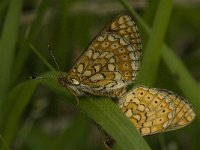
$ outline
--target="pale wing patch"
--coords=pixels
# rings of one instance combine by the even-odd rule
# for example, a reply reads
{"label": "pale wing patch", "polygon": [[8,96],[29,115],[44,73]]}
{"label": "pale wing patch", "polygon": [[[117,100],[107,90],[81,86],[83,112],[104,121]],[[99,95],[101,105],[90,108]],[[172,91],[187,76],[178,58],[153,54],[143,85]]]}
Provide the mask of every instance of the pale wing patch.
{"label": "pale wing patch", "polygon": [[134,21],[132,20],[130,16],[126,15],[123,15],[116,17],[112,22],[109,27],[107,27],[110,32],[115,32],[115,33],[127,38],[132,44],[135,48],[137,50],[141,51],[142,47],[141,40],[138,30],[137,26],[136,26]]}

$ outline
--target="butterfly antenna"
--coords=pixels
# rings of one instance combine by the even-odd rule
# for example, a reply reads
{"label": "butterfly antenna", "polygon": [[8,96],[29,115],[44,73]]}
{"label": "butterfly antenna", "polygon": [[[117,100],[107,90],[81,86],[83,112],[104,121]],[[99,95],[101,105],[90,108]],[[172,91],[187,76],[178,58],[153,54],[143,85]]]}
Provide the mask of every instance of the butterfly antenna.
{"label": "butterfly antenna", "polygon": [[50,45],[48,45],[48,49],[56,65],[58,71],[59,71],[61,78],[65,78],[64,77],[57,62],[57,61],[53,52]]}

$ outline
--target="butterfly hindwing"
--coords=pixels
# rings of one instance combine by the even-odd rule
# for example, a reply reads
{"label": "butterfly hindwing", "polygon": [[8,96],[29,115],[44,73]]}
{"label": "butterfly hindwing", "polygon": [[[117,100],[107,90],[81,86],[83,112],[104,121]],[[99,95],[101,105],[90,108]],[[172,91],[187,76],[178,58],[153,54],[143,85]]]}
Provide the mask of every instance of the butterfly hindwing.
{"label": "butterfly hindwing", "polygon": [[[145,135],[149,135],[154,134],[160,132],[165,132],[170,130],[173,128],[179,128],[185,126],[185,125],[190,123],[194,118],[194,113],[190,105],[184,101],[184,107],[178,107],[180,106],[174,101],[178,101],[177,99],[173,98],[175,94],[166,90],[162,90],[154,88],[149,88],[141,86],[131,90],[123,96],[119,102],[119,107],[136,127],[143,136]],[[182,119],[177,120],[178,116],[177,116],[181,112],[180,118]],[[179,104],[183,103],[183,100],[179,99],[179,102]],[[182,125],[181,123],[183,119],[185,121]],[[181,113],[183,110],[185,111],[185,113]],[[179,97],[176,96],[176,98],[179,98]]]}

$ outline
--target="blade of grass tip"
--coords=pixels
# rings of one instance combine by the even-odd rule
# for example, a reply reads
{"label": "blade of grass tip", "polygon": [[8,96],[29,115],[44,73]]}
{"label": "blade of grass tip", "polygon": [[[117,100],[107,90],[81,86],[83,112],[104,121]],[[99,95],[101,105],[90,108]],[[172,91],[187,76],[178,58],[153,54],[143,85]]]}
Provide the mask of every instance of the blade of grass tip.
{"label": "blade of grass tip", "polygon": [[52,71],[56,71],[52,65],[50,64],[49,63],[45,58],[46,57],[43,57],[35,47],[31,44],[30,43],[30,47],[32,50],[44,64]]}
{"label": "blade of grass tip", "polygon": [[0,135],[0,139],[4,145],[4,147],[7,149],[5,150],[9,150],[9,148],[1,134]]}
{"label": "blade of grass tip", "polygon": [[[176,82],[179,87],[185,95],[193,105],[194,106],[199,107],[200,105],[200,101],[199,86],[194,79],[187,69],[183,63],[174,53],[166,44],[163,44],[162,50],[161,53],[163,59],[170,71],[172,75],[174,75],[176,78]],[[119,0],[123,5],[138,21],[147,34],[150,35],[151,31],[150,27],[146,24],[142,18],[134,11],[127,1],[128,0]],[[197,114],[198,119],[200,122],[200,107],[199,109],[195,109]]]}
{"label": "blade of grass tip", "polygon": [[[70,103],[75,105],[77,104],[77,100],[75,99],[74,98],[74,94],[73,94],[66,88],[61,86],[58,81],[57,82],[57,78],[55,78],[56,80],[51,80],[51,82],[49,82],[49,80],[40,79],[38,80],[42,85],[46,86],[60,95],[65,96],[63,97],[67,97],[67,99]],[[53,76],[57,77],[58,75],[58,73],[56,72],[48,72],[43,74],[42,73],[41,77],[46,77]],[[62,72],[63,75],[66,76],[66,73]]]}
{"label": "blade of grass tip", "polygon": [[154,85],[154,83],[155,83],[159,65],[161,51],[165,35],[167,29],[171,14],[173,5],[172,0],[164,1],[161,0],[159,3],[155,18],[153,23],[153,27],[151,31],[151,33],[149,37],[142,61],[141,70],[140,70],[137,82],[137,84],[140,84],[150,86]]}
{"label": "blade of grass tip", "polygon": [[0,65],[0,96],[1,102],[4,97],[5,97],[10,85],[12,68],[14,57],[16,44],[18,38],[17,38],[19,27],[19,20],[21,12],[22,4],[22,0],[11,0],[9,6],[4,23],[0,41]]}

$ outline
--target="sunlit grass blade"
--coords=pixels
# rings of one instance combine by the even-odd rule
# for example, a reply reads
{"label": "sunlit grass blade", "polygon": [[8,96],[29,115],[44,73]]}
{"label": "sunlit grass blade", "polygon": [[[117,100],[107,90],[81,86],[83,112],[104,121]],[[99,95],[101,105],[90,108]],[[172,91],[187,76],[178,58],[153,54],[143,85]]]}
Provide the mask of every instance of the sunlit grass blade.
{"label": "sunlit grass blade", "polygon": [[137,84],[148,85],[146,86],[151,86],[155,83],[157,75],[159,65],[160,57],[161,50],[163,42],[167,28],[171,13],[172,9],[172,0],[170,1],[160,1],[160,2],[157,9],[155,18],[153,23],[153,27],[150,34],[149,39],[147,43],[145,51],[143,56],[141,68],[137,82]]}

